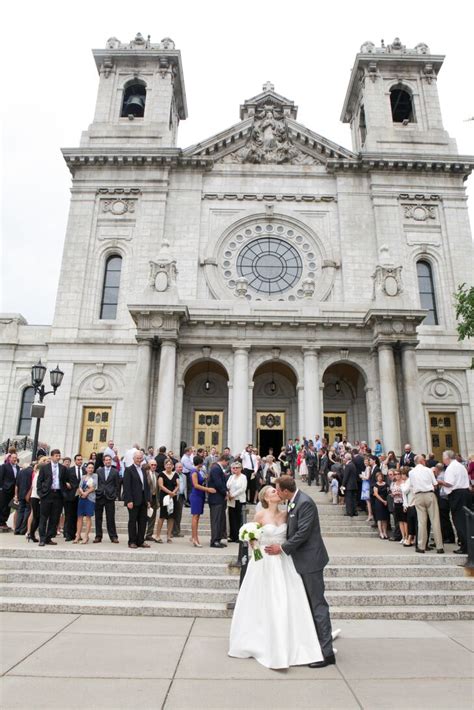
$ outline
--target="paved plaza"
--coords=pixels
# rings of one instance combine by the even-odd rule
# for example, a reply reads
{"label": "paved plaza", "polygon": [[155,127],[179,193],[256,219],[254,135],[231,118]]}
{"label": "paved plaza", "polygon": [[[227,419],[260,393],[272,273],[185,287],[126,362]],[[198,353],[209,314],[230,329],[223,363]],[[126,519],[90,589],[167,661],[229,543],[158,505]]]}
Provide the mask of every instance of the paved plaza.
{"label": "paved plaza", "polygon": [[226,619],[207,619],[16,613],[5,612],[0,616],[1,644],[1,706],[3,710],[41,708],[141,708],[146,709],[171,708],[286,708],[363,709],[400,708],[415,710],[425,708],[460,709],[473,707],[473,671],[474,623],[467,621],[432,622],[375,620],[333,621],[343,631],[337,642],[337,666],[318,670],[301,667],[283,671],[269,671],[253,660],[230,659],[226,654],[230,621]]}

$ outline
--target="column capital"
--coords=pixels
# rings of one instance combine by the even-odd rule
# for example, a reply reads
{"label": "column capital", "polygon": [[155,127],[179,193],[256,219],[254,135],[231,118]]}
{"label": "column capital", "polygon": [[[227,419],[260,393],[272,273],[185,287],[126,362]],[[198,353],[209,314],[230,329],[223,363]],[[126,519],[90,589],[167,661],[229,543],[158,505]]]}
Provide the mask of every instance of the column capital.
{"label": "column capital", "polygon": [[233,345],[232,348],[234,354],[240,352],[248,354],[251,348],[251,345],[244,344],[246,345]]}
{"label": "column capital", "polygon": [[394,343],[385,341],[382,341],[377,344],[377,347],[378,351],[385,350],[389,350],[393,351],[393,347]]}
{"label": "column capital", "polygon": [[311,346],[302,346],[302,351],[305,357],[307,355],[312,355],[317,356],[319,353],[321,349],[319,346],[315,346],[309,345]]}
{"label": "column capital", "polygon": [[160,342],[159,340],[161,347],[169,346],[168,347],[172,346],[177,347],[177,341],[176,337],[170,334],[168,337],[168,335],[160,337]]}
{"label": "column capital", "polygon": [[415,350],[418,344],[418,341],[402,341],[400,344],[403,350],[407,350],[410,349]]}

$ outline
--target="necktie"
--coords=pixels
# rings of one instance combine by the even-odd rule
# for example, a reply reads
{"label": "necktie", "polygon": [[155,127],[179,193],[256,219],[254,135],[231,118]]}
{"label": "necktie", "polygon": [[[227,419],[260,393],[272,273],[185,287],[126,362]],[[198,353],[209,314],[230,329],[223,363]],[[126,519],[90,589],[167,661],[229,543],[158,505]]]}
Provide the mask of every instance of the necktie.
{"label": "necktie", "polygon": [[108,468],[106,468],[105,471],[105,481],[107,481],[110,469]]}
{"label": "necktie", "polygon": [[253,459],[252,454],[250,454],[250,458],[251,466],[252,470],[254,467],[254,463]]}
{"label": "necktie", "polygon": [[77,480],[80,481],[81,475],[80,476],[80,471],[79,467],[76,467],[76,472]]}

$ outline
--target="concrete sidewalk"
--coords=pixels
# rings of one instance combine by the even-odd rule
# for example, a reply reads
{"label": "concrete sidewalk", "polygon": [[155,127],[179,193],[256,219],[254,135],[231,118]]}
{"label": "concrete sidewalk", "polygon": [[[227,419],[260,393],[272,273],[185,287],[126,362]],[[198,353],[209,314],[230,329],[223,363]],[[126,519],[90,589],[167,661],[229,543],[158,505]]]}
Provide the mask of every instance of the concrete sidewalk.
{"label": "concrete sidewalk", "polygon": [[366,709],[401,708],[405,710],[471,708],[474,702],[472,678],[474,642],[474,623],[465,621],[437,622],[401,621],[333,621],[343,631],[337,642],[337,666],[319,670],[300,667],[284,671],[268,671],[253,660],[238,660],[227,657],[227,643],[230,621],[226,619],[208,619],[13,613],[0,614],[1,648],[1,683],[0,704],[3,710],[41,708],[136,708],[149,709],[225,708],[276,709],[283,708]]}

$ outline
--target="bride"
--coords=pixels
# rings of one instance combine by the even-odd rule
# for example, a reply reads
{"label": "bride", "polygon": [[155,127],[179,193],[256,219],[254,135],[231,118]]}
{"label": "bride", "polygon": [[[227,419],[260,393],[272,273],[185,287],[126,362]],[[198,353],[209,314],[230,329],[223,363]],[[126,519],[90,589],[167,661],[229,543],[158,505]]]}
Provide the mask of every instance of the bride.
{"label": "bride", "polygon": [[286,541],[287,513],[279,510],[280,498],[276,490],[270,486],[264,486],[258,497],[263,508],[255,514],[255,521],[263,526],[263,533],[259,544],[264,559],[255,561],[252,554],[244,580],[238,595],[231,626],[229,655],[238,658],[254,657],[257,661],[268,668],[279,669],[321,661],[323,657],[302,579],[296,570],[292,558],[284,554],[276,555],[267,555],[264,550],[265,545],[278,544]]}

